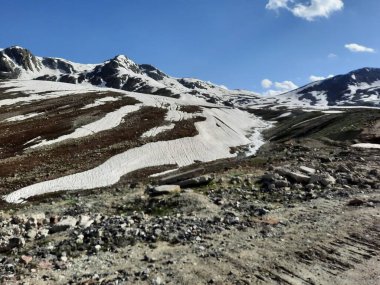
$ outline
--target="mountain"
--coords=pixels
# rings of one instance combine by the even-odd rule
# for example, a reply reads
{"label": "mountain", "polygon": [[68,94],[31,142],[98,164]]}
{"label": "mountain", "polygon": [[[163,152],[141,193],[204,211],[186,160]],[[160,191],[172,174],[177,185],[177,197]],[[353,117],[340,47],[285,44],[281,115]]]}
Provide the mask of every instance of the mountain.
{"label": "mountain", "polygon": [[0,79],[27,79],[53,81],[76,84],[89,84],[100,87],[106,87],[147,94],[161,95],[173,97],[179,97],[180,94],[189,94],[203,98],[213,103],[225,101],[228,105],[227,95],[233,96],[240,95],[257,97],[256,93],[240,90],[227,90],[226,88],[201,80],[190,78],[177,78],[171,77],[153,66],[146,64],[137,64],[130,59],[123,55],[119,55],[100,64],[79,64],[61,58],[39,57],[35,56],[29,50],[16,46],[0,50]]}
{"label": "mountain", "polygon": [[375,106],[380,107],[380,68],[362,68],[343,75],[336,76],[323,80],[314,82],[292,91],[276,96],[267,97],[260,101],[254,101],[253,104],[261,104],[283,106],[318,107],[341,106]]}
{"label": "mountain", "polygon": [[380,68],[364,68],[323,80],[311,83],[295,90],[275,96],[261,96],[253,92],[242,90],[231,90],[213,83],[192,78],[179,78],[171,77],[150,64],[138,64],[122,54],[99,64],[79,64],[61,58],[37,57],[25,48],[14,46],[0,51],[0,79],[13,79],[54,81],[73,84],[92,85],[98,87],[105,87],[141,93],[166,96],[178,98],[186,94],[205,99],[207,102],[240,107],[263,108],[261,107],[274,108],[284,107],[293,108],[326,108],[330,106],[380,106]]}

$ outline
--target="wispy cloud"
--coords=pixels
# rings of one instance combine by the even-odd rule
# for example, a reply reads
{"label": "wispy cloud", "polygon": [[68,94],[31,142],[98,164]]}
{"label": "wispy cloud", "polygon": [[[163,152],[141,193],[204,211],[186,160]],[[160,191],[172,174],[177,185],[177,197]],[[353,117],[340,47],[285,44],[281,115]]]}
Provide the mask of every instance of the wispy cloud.
{"label": "wispy cloud", "polygon": [[371,48],[361,45],[354,43],[350,43],[352,44],[347,44],[346,43],[345,48],[352,52],[363,53],[373,53],[376,51],[372,48]]}
{"label": "wispy cloud", "polygon": [[310,82],[313,82],[322,80],[333,77],[333,75],[329,75],[326,77],[322,76],[318,76],[312,75],[309,77]]}
{"label": "wispy cloud", "polygon": [[298,88],[298,86],[291,81],[284,81],[282,82],[275,82],[275,87],[280,90],[286,90],[284,91],[291,90]]}
{"label": "wispy cloud", "polygon": [[269,0],[266,6],[266,9],[273,10],[285,9],[291,12],[294,16],[302,18],[309,21],[312,21],[320,17],[328,18],[332,14],[343,9],[344,5],[343,0],[311,0],[306,5],[304,1],[296,0]]}
{"label": "wispy cloud", "polygon": [[267,79],[263,79],[261,83],[262,87],[266,89],[270,88],[273,84],[273,82],[271,80]]}
{"label": "wispy cloud", "polygon": [[[299,87],[291,81],[274,82],[274,84],[271,80],[267,79],[263,79],[261,83],[263,88],[268,89],[262,94],[264,95],[271,96],[276,95],[290,91],[295,89]],[[268,88],[274,87],[275,88],[271,89]]]}
{"label": "wispy cloud", "polygon": [[329,53],[331,54],[327,54],[329,55],[327,56],[329,59],[333,59],[339,57],[335,54],[333,53]]}

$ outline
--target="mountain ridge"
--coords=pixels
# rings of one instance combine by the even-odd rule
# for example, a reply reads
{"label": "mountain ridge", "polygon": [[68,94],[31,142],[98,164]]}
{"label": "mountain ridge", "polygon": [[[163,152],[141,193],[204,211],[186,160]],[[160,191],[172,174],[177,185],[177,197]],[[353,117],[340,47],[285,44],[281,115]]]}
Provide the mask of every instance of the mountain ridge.
{"label": "mountain ridge", "polygon": [[288,107],[305,108],[309,107],[356,106],[380,107],[380,68],[368,67],[362,68],[340,75],[307,84],[297,89],[274,96],[263,96],[251,91],[241,90],[230,90],[207,81],[191,78],[176,78],[168,75],[159,69],[149,64],[137,64],[125,55],[118,55],[102,63],[94,64],[85,64],[75,63],[66,59],[49,57],[38,57],[34,55],[27,49],[17,46],[0,50],[0,79],[27,79],[53,81],[75,84],[93,85],[99,87],[106,87],[134,92],[179,98],[182,94],[188,94],[204,99],[208,102],[245,108],[250,107],[277,108],[283,106]]}
{"label": "mountain ridge", "polygon": [[222,95],[233,94],[239,94],[257,96],[254,92],[239,90],[228,90],[215,84],[197,79],[191,78],[176,78],[170,76],[153,66],[148,64],[138,64],[133,61],[124,55],[118,55],[99,64],[81,64],[72,62],[62,58],[44,57],[36,57],[27,49],[17,46],[13,46],[0,51],[0,79],[26,79],[55,81],[76,84],[90,84],[95,86],[121,89],[127,91],[157,95],[177,97],[181,94],[190,94],[201,97],[215,102],[220,100]]}

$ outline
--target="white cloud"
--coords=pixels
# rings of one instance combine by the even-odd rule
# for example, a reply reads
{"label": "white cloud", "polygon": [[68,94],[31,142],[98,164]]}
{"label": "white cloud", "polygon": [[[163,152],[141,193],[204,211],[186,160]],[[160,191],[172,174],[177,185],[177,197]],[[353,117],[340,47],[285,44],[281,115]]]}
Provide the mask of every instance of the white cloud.
{"label": "white cloud", "polygon": [[376,51],[372,48],[366,47],[365,46],[354,43],[350,43],[352,44],[347,44],[346,43],[345,48],[352,52],[360,52],[373,53]]}
{"label": "white cloud", "polygon": [[309,21],[313,21],[316,17],[323,17],[327,18],[333,13],[342,9],[343,9],[344,4],[342,0],[311,0],[310,5],[298,4],[292,9],[294,15],[305,19]]}
{"label": "white cloud", "polygon": [[339,57],[335,54],[333,53],[329,53],[331,54],[327,54],[329,55],[327,56],[329,59],[333,59]]}
{"label": "white cloud", "polygon": [[271,80],[267,79],[263,79],[261,83],[262,87],[266,89],[270,88],[273,84],[273,82]]}
{"label": "white cloud", "polygon": [[313,82],[322,80],[333,77],[333,75],[328,75],[327,77],[319,76],[311,75],[309,78],[310,82]]}
{"label": "white cloud", "polygon": [[306,4],[300,0],[269,0],[266,6],[266,9],[273,10],[286,9],[290,11],[294,16],[302,18],[312,22],[315,18],[322,17],[327,18],[333,13],[343,9],[344,5],[343,0],[311,0]]}
{"label": "white cloud", "polygon": [[271,84],[268,88],[272,87],[273,86],[276,88],[272,89],[271,89],[264,92],[263,95],[270,96],[272,96],[284,93],[298,88],[298,86],[291,81],[276,82],[274,83],[268,79],[267,80],[272,83]]}
{"label": "white cloud", "polygon": [[275,87],[280,90],[288,91],[289,90],[293,90],[299,87],[291,81],[284,81],[282,82],[275,82]]}
{"label": "white cloud", "polygon": [[289,0],[269,0],[269,1],[266,6],[266,9],[275,10],[279,9],[280,8],[287,8]]}

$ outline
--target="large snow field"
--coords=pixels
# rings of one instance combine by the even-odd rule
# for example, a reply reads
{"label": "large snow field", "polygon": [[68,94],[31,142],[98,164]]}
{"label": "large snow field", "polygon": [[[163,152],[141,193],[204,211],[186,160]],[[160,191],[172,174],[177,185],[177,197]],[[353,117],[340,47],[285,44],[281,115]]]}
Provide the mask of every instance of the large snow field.
{"label": "large snow field", "polygon": [[[107,114],[102,118],[86,126],[80,127],[70,134],[65,135],[51,141],[44,141],[37,146],[51,144],[90,135],[117,126],[125,115],[144,106],[152,106],[167,109],[166,119],[168,126],[160,126],[145,135],[155,135],[159,132],[165,130],[169,131],[174,122],[197,116],[203,116],[205,120],[194,124],[199,134],[193,137],[188,137],[167,141],[152,142],[136,148],[130,149],[112,157],[93,169],[60,178],[31,185],[20,189],[3,197],[9,203],[20,203],[33,196],[60,191],[90,189],[110,186],[118,182],[122,176],[135,170],[163,165],[175,165],[182,167],[192,164],[196,161],[206,162],[224,158],[236,157],[230,151],[231,147],[235,147],[243,145],[251,145],[250,149],[253,154],[263,142],[260,132],[263,128],[268,127],[268,123],[247,112],[237,109],[223,107],[208,103],[201,99],[185,95],[178,99],[120,91],[125,96],[133,97],[142,103],[124,106],[117,110]],[[66,90],[66,88],[77,87],[77,85],[63,84],[56,85],[43,82],[36,84],[24,81],[14,81],[7,87],[18,87],[11,90],[17,89],[26,92],[32,92],[41,97],[40,101],[45,96],[63,96],[70,92],[74,95],[83,92],[83,88]],[[194,105],[201,106],[200,111],[195,114],[181,111],[181,106]],[[97,91],[107,91],[107,89],[92,88],[84,92]],[[49,91],[45,94],[38,94]]]}

